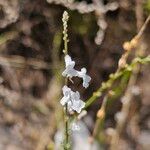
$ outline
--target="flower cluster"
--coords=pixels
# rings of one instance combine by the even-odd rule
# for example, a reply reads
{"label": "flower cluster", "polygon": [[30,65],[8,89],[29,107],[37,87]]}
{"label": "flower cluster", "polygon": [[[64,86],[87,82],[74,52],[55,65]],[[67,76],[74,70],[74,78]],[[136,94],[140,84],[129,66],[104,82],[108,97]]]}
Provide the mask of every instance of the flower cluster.
{"label": "flower cluster", "polygon": [[[62,17],[63,25],[63,31],[64,49],[63,51],[65,55],[65,69],[62,74],[67,80],[66,79],[66,84],[67,84],[69,79],[71,80],[72,77],[78,77],[82,79],[83,81],[82,85],[86,88],[89,86],[89,83],[91,79],[92,78],[85,73],[87,72],[86,68],[82,68],[81,71],[76,70],[74,67],[75,67],[75,63],[68,54],[68,44],[66,44],[70,41],[68,40],[67,27],[67,22],[69,18],[69,16],[67,12],[65,11],[63,14],[63,19]],[[71,115],[72,112],[75,112],[80,113],[85,106],[85,102],[84,102],[80,99],[80,95],[78,91],[75,92],[73,91],[66,85],[62,88],[63,93],[63,97],[60,102],[65,108],[65,113],[67,117],[66,118],[65,131],[66,139],[64,140],[65,144],[64,150],[65,148],[66,150],[66,146],[67,148],[69,144],[68,138],[69,134],[68,129],[69,122],[69,118],[68,111]],[[76,130],[76,131],[80,130],[80,128],[78,124],[77,125],[77,120],[72,123],[71,128],[72,130]]]}
{"label": "flower cluster", "polygon": [[69,88],[66,86],[64,86],[62,90],[63,90],[63,95],[65,96],[61,99],[60,103],[64,106],[66,103],[68,107],[68,109],[70,112],[74,110],[75,111],[79,113],[81,112],[82,108],[84,108],[85,104],[80,98],[80,95],[78,91],[74,92]]}
{"label": "flower cluster", "polygon": [[[75,92],[71,90],[68,86],[65,85],[62,89],[64,97],[63,95],[63,97],[60,102],[63,106],[67,104],[67,107],[69,112],[76,111],[78,113],[80,113],[83,108],[85,107],[85,103],[80,99],[80,95],[78,91]],[[83,82],[83,87],[87,88],[89,85],[89,83],[91,79],[91,77],[86,74],[86,68],[82,68],[81,71],[78,71],[74,69],[75,63],[76,62],[72,61],[71,57],[68,55],[66,55],[65,58],[65,65],[66,67],[62,74],[63,76],[68,78],[77,77],[82,78]]]}
{"label": "flower cluster", "polygon": [[86,72],[86,68],[82,68],[81,71],[78,71],[74,69],[75,64],[74,60],[73,62],[71,58],[68,54],[67,56],[66,54],[65,59],[66,68],[62,74],[62,75],[70,78],[75,77],[77,77],[82,78],[83,82],[83,87],[87,88],[89,85],[89,83],[91,79],[91,77],[86,74],[87,70]]}

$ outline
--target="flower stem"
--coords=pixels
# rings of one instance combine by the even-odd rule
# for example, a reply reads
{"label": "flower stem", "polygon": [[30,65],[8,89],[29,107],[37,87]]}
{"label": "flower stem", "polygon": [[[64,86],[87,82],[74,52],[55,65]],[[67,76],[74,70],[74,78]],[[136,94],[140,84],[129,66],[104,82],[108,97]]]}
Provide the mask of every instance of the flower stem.
{"label": "flower stem", "polygon": [[[69,42],[68,38],[67,29],[67,24],[69,17],[68,13],[65,11],[64,11],[62,19],[63,23],[63,35],[64,45],[64,49],[63,51],[66,56],[68,53],[68,40]],[[64,150],[69,150],[70,148],[69,132],[69,121],[68,110],[68,106],[66,103],[65,108],[65,131],[64,135],[65,133],[64,146]],[[65,85],[68,85],[68,78],[66,77],[65,81]]]}
{"label": "flower stem", "polygon": [[138,57],[132,60],[134,61],[130,62],[132,63],[128,65],[126,63],[126,66],[122,69],[118,71],[118,70],[113,74],[110,75],[108,80],[107,81],[102,83],[101,87],[95,92],[93,94],[86,102],[85,109],[95,102],[97,99],[98,98],[102,96],[103,92],[104,92],[112,86],[115,80],[116,80],[120,77],[126,72],[132,72],[132,71],[134,67],[137,63],[143,64],[148,63],[150,62],[150,55],[147,56],[143,58]]}

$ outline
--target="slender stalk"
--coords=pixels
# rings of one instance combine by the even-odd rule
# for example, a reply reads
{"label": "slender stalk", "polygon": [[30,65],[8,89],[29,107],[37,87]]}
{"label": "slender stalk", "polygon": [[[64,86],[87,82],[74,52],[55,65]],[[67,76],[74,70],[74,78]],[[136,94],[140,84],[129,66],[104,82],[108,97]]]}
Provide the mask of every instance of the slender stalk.
{"label": "slender stalk", "polygon": [[[105,112],[107,101],[109,96],[109,93],[110,89],[115,81],[120,77],[127,72],[132,72],[135,68],[137,65],[138,64],[143,64],[150,63],[150,55],[146,56],[148,57],[142,58],[137,58],[133,59],[133,60],[130,65],[127,65],[126,63],[126,67],[123,69],[119,70],[115,73],[110,75],[110,76],[109,80],[102,84],[101,89],[100,87],[101,92],[94,96],[98,96],[98,94],[101,94],[102,96],[102,92],[107,90],[109,92],[107,92],[108,94],[106,94],[102,103],[101,107],[97,113],[97,117],[96,121],[92,135],[91,140],[92,138],[92,142],[95,139],[101,130],[102,129],[101,127],[103,126],[101,126],[105,118]],[[88,107],[90,103],[87,105]],[[95,99],[90,99],[93,100]],[[91,102],[93,101],[89,101]]]}
{"label": "slender stalk", "polygon": [[140,63],[142,64],[150,61],[149,58],[150,60],[150,56],[148,55],[147,57],[143,58],[137,58],[133,59],[133,60],[130,65],[128,65],[126,64],[125,68],[120,70],[121,71],[117,71],[116,73],[110,75],[108,80],[107,81],[102,83],[101,87],[95,92],[94,91],[93,96],[88,99],[86,103],[85,109],[89,107],[93,102],[95,102],[98,97],[102,96],[103,92],[104,92],[112,86],[115,80],[116,80],[120,77],[126,72],[131,72],[133,68],[134,65],[135,67],[135,64]]}
{"label": "slender stalk", "polygon": [[105,97],[102,104],[100,109],[98,110],[97,114],[97,118],[95,123],[94,128],[92,135],[92,140],[93,142],[95,138],[100,138],[98,137],[99,133],[100,132],[101,132],[103,128],[103,124],[105,119],[105,109],[107,102],[108,97]]}
{"label": "slender stalk", "polygon": [[[67,27],[68,27],[67,24],[69,17],[67,12],[65,11],[64,11],[62,20],[63,22],[63,35],[64,45],[64,49],[63,51],[66,56],[68,53],[68,41],[69,41],[68,39],[68,35],[67,30],[68,32]],[[70,148],[69,132],[69,119],[68,110],[68,106],[66,103],[65,108],[65,133],[64,146],[64,150],[69,150]],[[65,81],[65,85],[68,85],[68,78],[66,77]]]}
{"label": "slender stalk", "polygon": [[150,15],[149,15],[145,22],[136,36],[129,42],[125,42],[123,46],[125,50],[125,52],[120,59],[119,62],[117,71],[113,74],[110,75],[109,79],[105,82],[103,82],[100,88],[95,92],[93,94],[86,102],[86,104],[85,108],[89,107],[92,104],[96,101],[98,97],[102,96],[103,92],[104,92],[112,86],[115,80],[119,78],[121,75],[122,77],[123,72],[122,68],[124,68],[125,67],[128,56],[129,55],[131,50],[135,49],[139,40],[143,34],[143,32],[144,32],[147,25],[150,20]]}
{"label": "slender stalk", "polygon": [[69,119],[67,113],[68,115],[68,107],[66,103],[65,110],[65,138],[64,149],[67,150],[70,148],[68,146],[70,145],[69,140],[69,132],[68,134],[69,128],[69,122],[68,121]]}
{"label": "slender stalk", "polygon": [[[69,150],[70,149],[70,145],[69,134],[69,122],[68,109],[68,104],[66,104],[65,107],[65,139],[64,148],[65,150]],[[68,78],[66,78],[65,83],[65,85],[68,85]]]}
{"label": "slender stalk", "polygon": [[[117,147],[121,133],[123,129],[125,126],[126,120],[127,122],[128,115],[130,110],[131,102],[133,98],[132,88],[136,83],[139,71],[140,71],[140,64],[136,64],[133,68],[133,70],[128,83],[127,88],[123,97],[122,102],[122,108],[120,112],[118,113],[119,115],[117,118],[117,123],[115,131],[117,133],[112,137],[112,141],[110,147],[111,150],[115,150]],[[146,20],[144,24],[139,32],[137,36],[141,36],[143,32],[146,27],[146,26],[150,20],[150,14],[149,16]],[[138,56],[140,51],[142,50],[138,47],[135,56],[136,54],[136,58]],[[143,57],[142,53],[141,56],[142,57]],[[143,52],[144,54],[144,49]],[[138,29],[138,26],[137,27]]]}
{"label": "slender stalk", "polygon": [[[141,37],[150,19],[150,14],[149,17],[148,17],[143,25],[136,36],[129,42],[125,42],[123,48],[124,46],[125,52],[120,59],[118,64],[118,68],[116,72],[116,74],[121,71],[121,67],[122,69],[126,64],[126,62],[131,50],[133,50],[136,46],[137,48],[137,43]],[[99,133],[101,128],[102,128],[102,122],[104,121],[105,115],[105,109],[107,101],[109,94],[110,89],[111,91],[111,86],[112,88],[114,81],[118,78],[112,78],[114,79],[110,82],[110,78],[105,84],[107,85],[111,85],[106,87],[108,88],[103,90],[105,91],[107,90],[106,94],[102,103],[101,107],[98,112],[96,121],[92,135],[92,139],[96,138]],[[129,80],[129,82],[128,87],[130,87],[135,84],[137,77],[137,75],[140,69],[140,65],[137,63],[136,65],[132,67],[132,74]],[[96,100],[97,96],[101,96],[103,92],[102,87],[97,91],[97,95],[90,97],[92,98],[88,100],[90,101],[87,101],[87,107],[89,106]],[[123,127],[123,124],[126,122],[124,121],[122,124],[120,124],[116,127],[118,132],[118,136],[116,135],[112,143],[115,143],[115,144],[112,145],[117,145],[116,143],[117,143],[119,136],[119,134]],[[128,93],[131,93],[130,90],[130,88],[127,88],[128,89],[125,94],[126,97],[131,100],[131,94],[128,97]],[[127,106],[123,109],[125,109],[127,114],[128,114],[129,105],[124,105]],[[124,119],[125,121],[126,120],[126,118]],[[110,83],[112,83],[111,84],[107,84]],[[127,117],[127,115],[125,116]],[[118,77],[119,79],[119,76]]]}

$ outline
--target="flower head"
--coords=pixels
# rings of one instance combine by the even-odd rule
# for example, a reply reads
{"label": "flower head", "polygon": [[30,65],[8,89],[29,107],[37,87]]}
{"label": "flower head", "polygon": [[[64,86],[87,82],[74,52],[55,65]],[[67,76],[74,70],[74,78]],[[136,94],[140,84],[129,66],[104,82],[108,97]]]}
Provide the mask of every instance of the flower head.
{"label": "flower head", "polygon": [[83,108],[85,107],[85,103],[80,99],[80,95],[79,92],[75,91],[77,92],[74,92],[69,88],[66,86],[65,85],[62,89],[63,91],[63,95],[64,95],[60,102],[63,106],[66,104],[67,104],[69,112],[70,111],[75,111],[79,113],[80,113]]}
{"label": "flower head", "polygon": [[79,92],[75,91],[77,92],[72,92],[71,97],[72,98],[71,101],[71,108],[77,112],[80,113],[83,108],[85,107],[85,103],[80,99],[80,95]]}
{"label": "flower head", "polygon": [[89,85],[89,83],[91,79],[91,77],[86,74],[87,72],[86,68],[82,68],[81,71],[78,71],[74,69],[75,63],[76,62],[72,61],[71,57],[68,55],[66,55],[65,58],[65,65],[66,67],[62,74],[64,76],[72,78],[72,77],[76,77],[76,76],[80,78],[82,78],[83,82],[83,87],[87,88]]}

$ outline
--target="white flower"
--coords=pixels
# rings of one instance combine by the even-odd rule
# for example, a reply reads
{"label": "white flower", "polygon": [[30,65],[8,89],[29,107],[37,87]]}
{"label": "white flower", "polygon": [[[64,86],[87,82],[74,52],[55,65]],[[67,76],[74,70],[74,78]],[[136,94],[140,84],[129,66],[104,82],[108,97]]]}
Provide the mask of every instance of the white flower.
{"label": "white flower", "polygon": [[73,122],[71,127],[72,131],[79,131],[80,130],[80,126],[75,122]]}
{"label": "white flower", "polygon": [[75,91],[77,92],[72,92],[71,95],[71,108],[79,113],[80,113],[83,108],[85,107],[85,103],[80,99],[80,95],[79,92]]}
{"label": "white flower", "polygon": [[74,69],[75,63],[76,62],[72,61],[71,57],[68,55],[66,55],[65,58],[65,65],[66,67],[62,74],[63,76],[70,77],[70,78],[78,76],[80,78],[82,78],[83,82],[83,87],[87,88],[89,85],[90,79],[91,81],[91,77],[86,74],[87,72],[86,68],[82,68],[81,71],[78,71]]}
{"label": "white flower", "polygon": [[65,58],[65,64],[66,68],[63,72],[62,75],[65,76],[70,77],[70,78],[74,76],[77,76],[77,72],[74,68],[75,64],[74,60],[73,62],[71,58],[69,55],[66,55]]}
{"label": "white flower", "polygon": [[87,88],[89,85],[89,83],[91,79],[92,78],[85,73],[87,72],[86,68],[82,68],[81,71],[78,71],[78,77],[82,78],[83,80],[83,87]]}
{"label": "white flower", "polygon": [[75,91],[77,92],[74,92],[69,88],[66,86],[65,85],[62,89],[63,91],[63,95],[64,95],[60,102],[63,106],[66,104],[67,104],[69,112],[70,111],[75,111],[79,113],[80,113],[83,108],[85,107],[85,103],[80,99],[80,95],[79,92]]}
{"label": "white flower", "polygon": [[65,85],[62,89],[64,97],[62,98],[60,102],[63,106],[67,103],[69,102],[71,94],[71,89],[66,86]]}

